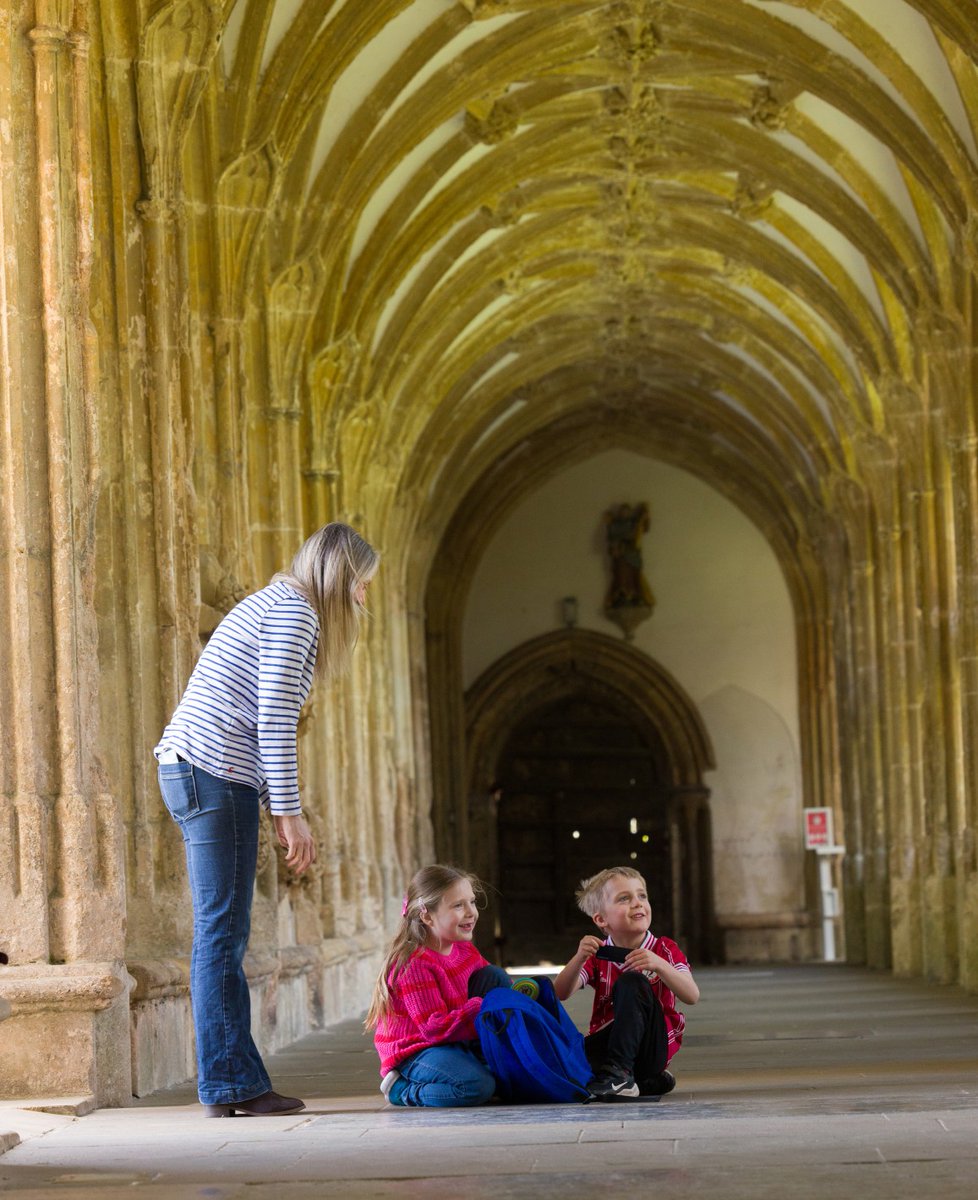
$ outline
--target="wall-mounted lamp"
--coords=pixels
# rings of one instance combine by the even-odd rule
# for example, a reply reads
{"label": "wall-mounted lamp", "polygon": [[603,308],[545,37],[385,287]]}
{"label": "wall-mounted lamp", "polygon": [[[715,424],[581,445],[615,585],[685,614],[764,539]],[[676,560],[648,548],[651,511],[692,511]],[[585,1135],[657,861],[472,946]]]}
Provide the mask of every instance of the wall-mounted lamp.
{"label": "wall-mounted lamp", "polygon": [[576,596],[567,596],[562,599],[561,604],[562,619],[564,624],[567,628],[575,628],[578,618],[578,602]]}

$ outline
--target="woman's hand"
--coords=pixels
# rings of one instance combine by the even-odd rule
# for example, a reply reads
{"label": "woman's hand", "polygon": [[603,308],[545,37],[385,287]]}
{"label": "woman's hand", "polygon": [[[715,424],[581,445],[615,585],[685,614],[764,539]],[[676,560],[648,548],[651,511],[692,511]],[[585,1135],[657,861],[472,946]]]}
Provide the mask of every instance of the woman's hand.
{"label": "woman's hand", "polygon": [[276,815],[272,818],[280,845],[286,849],[286,864],[297,875],[301,874],[317,859],[316,843],[305,819],[302,815]]}

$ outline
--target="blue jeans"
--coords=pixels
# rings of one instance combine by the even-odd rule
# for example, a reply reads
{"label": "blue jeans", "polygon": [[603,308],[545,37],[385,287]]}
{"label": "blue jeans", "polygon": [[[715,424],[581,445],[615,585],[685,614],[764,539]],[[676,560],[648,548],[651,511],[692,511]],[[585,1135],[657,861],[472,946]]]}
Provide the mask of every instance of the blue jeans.
{"label": "blue jeans", "polygon": [[271,1083],[250,1031],[250,993],[242,964],[250,933],[251,906],[256,872],[260,810],[257,789],[221,779],[183,761],[159,765],[158,776],[164,803],[180,829],[184,840],[194,919],[190,986],[198,1065],[198,1092],[201,1104],[229,1104],[250,1099],[271,1090]]}
{"label": "blue jeans", "polygon": [[458,1042],[443,1044],[423,1049],[402,1062],[396,1068],[402,1077],[394,1083],[389,1096],[391,1103],[405,1106],[440,1107],[472,1106],[485,1104],[495,1092],[495,1080],[478,1051],[478,1042]]}
{"label": "blue jeans", "polygon": [[[406,1106],[437,1107],[474,1106],[487,1103],[496,1091],[496,1083],[479,1050],[479,1042],[446,1043],[421,1050],[396,1066],[401,1078],[392,1085],[389,1097],[391,1104]],[[492,987],[510,987],[509,977],[502,968],[487,965],[474,972],[468,983],[468,996],[485,995]]]}

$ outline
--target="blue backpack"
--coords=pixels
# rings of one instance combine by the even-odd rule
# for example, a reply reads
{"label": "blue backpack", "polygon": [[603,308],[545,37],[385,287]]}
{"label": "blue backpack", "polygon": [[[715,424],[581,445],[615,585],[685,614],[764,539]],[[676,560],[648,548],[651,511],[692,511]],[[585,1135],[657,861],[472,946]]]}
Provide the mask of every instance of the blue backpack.
{"label": "blue backpack", "polygon": [[539,994],[537,1000],[510,988],[494,988],[487,993],[475,1021],[482,1050],[489,1068],[496,1079],[499,1095],[507,1102],[540,1103],[583,1101],[589,1097],[587,1084],[592,1075],[584,1050],[584,1040],[557,998],[549,978],[537,979]]}

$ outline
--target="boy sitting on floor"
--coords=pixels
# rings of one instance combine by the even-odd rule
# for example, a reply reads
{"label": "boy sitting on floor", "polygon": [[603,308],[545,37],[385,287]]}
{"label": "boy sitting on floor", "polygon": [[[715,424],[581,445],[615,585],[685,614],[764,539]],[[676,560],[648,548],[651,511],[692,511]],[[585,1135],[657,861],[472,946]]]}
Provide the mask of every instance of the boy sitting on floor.
{"label": "boy sitting on floor", "polygon": [[[676,1009],[676,998],[688,1005],[696,1004],[700,994],[685,956],[673,940],[655,936],[650,929],[651,910],[644,879],[633,867],[616,867],[602,871],[583,882],[575,895],[579,908],[592,919],[605,938],[587,935],[581,940],[578,951],[556,978],[553,989],[563,1002],[585,984],[596,989],[589,1032],[584,1042],[587,1056],[595,1075],[588,1086],[594,1097],[604,1100],[666,1094],[675,1087],[675,1079],[666,1067],[680,1046],[686,1017]],[[617,954],[621,961],[604,956]]]}

